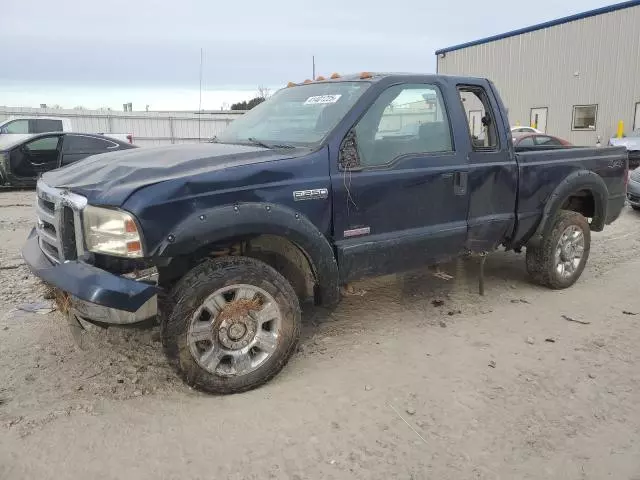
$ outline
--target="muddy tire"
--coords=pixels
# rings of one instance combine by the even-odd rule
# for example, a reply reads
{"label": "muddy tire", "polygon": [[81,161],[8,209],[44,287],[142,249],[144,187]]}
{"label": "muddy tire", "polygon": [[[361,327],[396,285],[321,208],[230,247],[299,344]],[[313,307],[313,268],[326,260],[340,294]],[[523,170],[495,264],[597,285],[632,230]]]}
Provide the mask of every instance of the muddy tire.
{"label": "muddy tire", "polygon": [[205,261],[192,269],[176,284],[170,294],[170,301],[164,303],[173,310],[163,315],[161,327],[163,345],[168,356],[172,360],[187,384],[204,391],[219,394],[239,393],[258,387],[271,379],[283,368],[296,348],[300,333],[301,315],[298,299],[291,285],[281,274],[265,263],[248,257],[226,257]]}
{"label": "muddy tire", "polygon": [[587,262],[590,250],[590,229],[587,219],[579,213],[561,210],[557,215],[551,228],[543,237],[539,246],[526,246],[526,266],[529,274],[534,282],[553,289],[561,289],[568,288],[576,282],[582,273]]}

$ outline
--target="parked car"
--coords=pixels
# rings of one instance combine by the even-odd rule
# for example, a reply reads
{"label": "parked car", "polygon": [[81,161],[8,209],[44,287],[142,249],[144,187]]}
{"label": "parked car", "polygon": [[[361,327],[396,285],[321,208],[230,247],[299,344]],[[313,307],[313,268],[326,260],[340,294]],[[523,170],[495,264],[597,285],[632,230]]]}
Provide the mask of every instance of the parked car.
{"label": "parked car", "polygon": [[51,117],[38,117],[12,117],[4,121],[0,122],[0,139],[11,142],[10,138],[14,141],[19,141],[33,136],[34,134],[52,132],[72,132],[71,120],[67,118]]}
{"label": "parked car", "polygon": [[[13,117],[0,123],[0,139],[7,141],[19,141],[31,137],[35,134],[54,132],[71,132],[73,131],[70,119],[66,118],[37,116],[35,117]],[[133,134],[129,133],[105,133],[99,132],[98,134],[110,137],[124,142],[133,143]]]}
{"label": "parked car", "polygon": [[538,133],[542,134],[545,133],[535,128],[526,126],[514,126],[516,127],[511,127],[511,130],[512,134],[531,133]]}
{"label": "parked car", "polygon": [[93,155],[120,150],[134,148],[132,144],[101,135],[74,133],[46,133],[44,134],[30,135],[25,138],[15,138],[11,135],[6,138],[0,135],[0,185],[25,187],[35,186],[38,178],[41,174],[78,161]]}
{"label": "parked car", "polygon": [[629,158],[629,168],[633,170],[640,166],[640,129],[636,129],[626,136],[619,138],[614,137],[609,140],[609,145],[616,146],[622,146],[627,149]]}
{"label": "parked car", "polygon": [[629,203],[634,210],[640,211],[640,166],[630,173],[628,182],[627,187],[627,199]]}
{"label": "parked car", "polygon": [[553,136],[545,134],[529,133],[521,133],[513,136],[513,142],[515,147],[538,147],[536,146],[552,147],[571,146],[571,143],[563,139]]}
{"label": "parked car", "polygon": [[[491,81],[466,76],[364,74],[289,86],[233,122],[216,142],[111,152],[43,175],[37,184],[37,223],[21,252],[34,274],[66,293],[73,334],[82,339],[84,325],[133,324],[155,318],[160,323],[163,347],[188,384],[211,393],[237,393],[257,387],[276,375],[295,351],[301,327],[301,302],[309,299],[327,307],[338,303],[340,286],[361,278],[387,274],[448,261],[462,253],[485,255],[499,246],[519,252],[526,246],[526,268],[534,281],[553,289],[565,289],[578,280],[588,260],[592,232],[599,232],[618,217],[626,200],[627,154],[623,147],[513,150],[505,108]],[[385,114],[424,118],[417,137],[375,139]],[[465,105],[482,105],[482,135],[472,135]],[[301,113],[315,121],[296,122]]]}

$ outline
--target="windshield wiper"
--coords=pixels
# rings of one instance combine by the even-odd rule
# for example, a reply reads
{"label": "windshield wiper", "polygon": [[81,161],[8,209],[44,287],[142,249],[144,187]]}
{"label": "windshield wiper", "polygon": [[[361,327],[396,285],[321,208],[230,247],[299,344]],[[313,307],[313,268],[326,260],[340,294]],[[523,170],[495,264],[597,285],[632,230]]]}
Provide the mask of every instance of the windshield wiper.
{"label": "windshield wiper", "polygon": [[273,144],[272,146],[273,148],[288,149],[292,149],[296,148],[295,146],[287,144]]}
{"label": "windshield wiper", "polygon": [[287,144],[268,144],[264,142],[253,137],[250,137],[246,139],[253,144],[269,149],[291,149],[295,148],[295,146]]}
{"label": "windshield wiper", "polygon": [[254,144],[265,148],[270,149],[274,148],[274,147],[262,141],[252,137],[247,138],[248,141]]}

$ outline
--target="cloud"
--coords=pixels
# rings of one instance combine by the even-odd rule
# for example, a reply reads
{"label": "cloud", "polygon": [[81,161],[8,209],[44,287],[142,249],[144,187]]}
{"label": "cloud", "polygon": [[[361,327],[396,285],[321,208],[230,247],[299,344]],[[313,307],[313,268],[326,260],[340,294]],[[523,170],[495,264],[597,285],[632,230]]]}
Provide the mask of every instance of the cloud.
{"label": "cloud", "polygon": [[268,85],[284,85],[288,80],[299,81],[311,76],[311,56],[316,55],[317,73],[371,71],[435,71],[435,49],[604,5],[606,1],[587,0],[568,2],[541,0],[523,16],[523,9],[510,1],[479,2],[470,0],[432,4],[423,0],[397,0],[383,3],[366,0],[307,2],[280,0],[275,3],[253,1],[155,0],[114,0],[107,2],[92,0],[67,0],[60,2],[45,0],[23,0],[3,3],[0,19],[0,82],[43,82],[49,85],[78,85],[100,87],[198,88],[200,48],[204,49],[204,83],[206,87],[234,89]]}

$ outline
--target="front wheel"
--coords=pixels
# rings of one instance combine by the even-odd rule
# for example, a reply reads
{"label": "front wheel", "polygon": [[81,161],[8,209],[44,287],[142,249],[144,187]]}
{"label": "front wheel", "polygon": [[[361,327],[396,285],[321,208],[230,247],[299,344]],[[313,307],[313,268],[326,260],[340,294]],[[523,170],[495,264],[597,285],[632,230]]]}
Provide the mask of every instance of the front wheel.
{"label": "front wheel", "polygon": [[543,237],[539,247],[527,246],[526,253],[526,263],[528,272],[535,282],[553,289],[562,289],[567,288],[576,282],[584,270],[590,251],[590,229],[587,219],[579,213],[563,210],[558,213],[552,227]]}
{"label": "front wheel", "polygon": [[178,368],[186,382],[190,385],[207,392],[221,394],[239,393],[256,387],[268,381],[282,369],[294,351],[300,334],[301,314],[297,296],[288,281],[269,265],[251,258],[241,257],[228,257],[214,260],[208,260],[194,268],[183,277],[171,293],[173,308],[162,325],[163,342],[169,356],[177,361]]}

